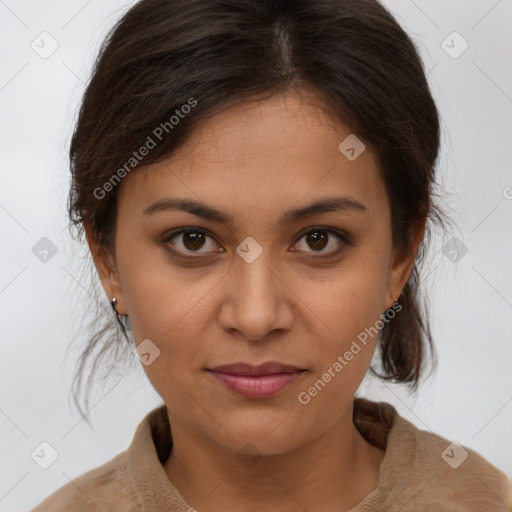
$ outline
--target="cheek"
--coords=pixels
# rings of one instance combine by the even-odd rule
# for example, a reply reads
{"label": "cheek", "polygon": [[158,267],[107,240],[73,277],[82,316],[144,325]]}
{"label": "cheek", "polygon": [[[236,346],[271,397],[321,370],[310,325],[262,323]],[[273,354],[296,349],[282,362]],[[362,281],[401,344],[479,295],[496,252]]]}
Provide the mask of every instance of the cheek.
{"label": "cheek", "polygon": [[[303,283],[303,288],[296,291],[302,297],[308,297],[304,301],[314,314],[317,322],[325,334],[325,341],[322,345],[326,353],[332,358],[333,354],[342,353],[349,348],[353,340],[365,338],[364,333],[377,323],[385,309],[387,271],[385,255],[376,249],[358,252],[357,257],[347,259],[343,265],[325,275],[321,281]],[[373,338],[367,336],[368,346],[377,343],[378,335]]]}
{"label": "cheek", "polygon": [[132,332],[137,345],[148,338],[155,347],[158,355],[151,364],[142,366],[151,384],[168,405],[174,415],[181,418],[181,414],[191,408],[191,397],[204,401],[196,388],[196,382],[205,363],[205,353],[201,346],[206,325],[214,320],[211,301],[208,293],[218,280],[212,278],[201,280],[185,278],[186,273],[177,274],[155,266],[144,268],[139,267],[131,272],[127,285],[127,307],[130,311]]}
{"label": "cheek", "polygon": [[159,356],[151,365],[143,367],[153,385],[166,395],[168,393],[181,394],[180,385],[190,388],[201,369],[205,366],[205,353],[203,345],[206,330],[210,329],[216,318],[216,305],[212,299],[216,288],[222,281],[218,272],[208,272],[204,270],[181,268],[169,261],[163,250],[153,249],[143,256],[133,251],[118,265],[123,284],[123,294],[129,313],[134,340],[138,346],[143,340],[150,339],[160,352]]}
{"label": "cheek", "polygon": [[199,274],[192,269],[181,268],[171,261],[164,248],[147,240],[131,238],[129,233],[120,232],[118,236],[120,241],[118,252],[118,267],[126,306],[130,314],[135,340],[146,338],[161,339],[165,334],[170,335],[180,326],[180,322],[187,321],[187,316],[195,307],[199,307],[213,284],[213,279],[198,279]]}
{"label": "cheek", "polygon": [[384,311],[382,306],[385,291],[386,273],[380,255],[373,251],[368,258],[358,258],[357,262],[336,271],[317,290],[311,300],[310,306],[317,316],[316,323],[320,326],[319,332],[325,333],[318,344],[314,346],[315,371],[299,390],[302,394],[297,397],[299,403],[315,410],[314,415],[320,423],[329,424],[332,420],[332,409],[328,404],[338,404],[349,403],[360,385],[370,365],[378,340],[381,315]]}
{"label": "cheek", "polygon": [[212,316],[211,306],[208,293],[214,284],[213,280],[208,279],[192,282],[182,279],[167,279],[161,274],[157,273],[152,276],[145,275],[141,280],[132,275],[129,287],[129,297],[126,304],[131,313],[131,324],[134,336],[136,341],[148,338],[154,341],[162,351],[168,352],[170,356],[176,357],[193,356],[197,351],[197,340],[201,339],[201,332],[205,324]]}

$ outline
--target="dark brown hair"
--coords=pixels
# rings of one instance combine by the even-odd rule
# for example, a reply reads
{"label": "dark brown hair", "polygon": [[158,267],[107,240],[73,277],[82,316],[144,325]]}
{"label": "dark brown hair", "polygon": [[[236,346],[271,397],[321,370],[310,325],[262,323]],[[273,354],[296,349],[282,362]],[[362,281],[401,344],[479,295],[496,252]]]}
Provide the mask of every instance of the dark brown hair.
{"label": "dark brown hair", "polygon": [[[440,138],[439,117],[419,54],[413,42],[389,12],[377,0],[141,0],[126,12],[111,30],[102,45],[82,102],[69,150],[72,182],[68,206],[71,225],[77,228],[78,239],[83,239],[84,224],[89,224],[104,255],[114,253],[117,186],[103,187],[132,157],[152,137],[156,143],[155,129],[161,126],[161,139],[141,160],[129,165],[134,168],[164,159],[180,146],[199,123],[228,107],[248,99],[269,97],[290,89],[314,91],[327,110],[374,150],[379,162],[391,206],[393,244],[402,251],[410,250],[410,235],[417,220],[429,219],[410,279],[398,300],[403,309],[383,326],[379,341],[381,374],[371,367],[370,372],[384,379],[407,384],[416,390],[428,350],[434,368],[436,356],[429,325],[426,300],[419,292],[419,271],[431,233],[430,223],[444,225],[444,215],[433,199]],[[110,368],[126,355],[132,358],[132,347],[122,343],[122,329],[110,314],[97,317],[90,326],[95,329],[82,353],[74,383],[76,406],[87,362],[97,351],[87,383],[87,396],[101,360],[110,357]],[[182,106],[194,102],[193,108],[182,110]]]}

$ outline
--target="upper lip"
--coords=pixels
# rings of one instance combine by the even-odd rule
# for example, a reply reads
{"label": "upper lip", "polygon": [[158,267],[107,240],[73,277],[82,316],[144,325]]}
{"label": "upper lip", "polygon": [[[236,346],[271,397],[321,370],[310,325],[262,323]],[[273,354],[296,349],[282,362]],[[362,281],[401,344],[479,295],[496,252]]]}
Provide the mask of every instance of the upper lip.
{"label": "upper lip", "polygon": [[267,375],[281,373],[289,373],[303,371],[304,369],[292,365],[271,361],[256,366],[241,362],[217,366],[209,369],[209,370],[221,373],[236,375],[252,375],[256,376],[261,375]]}

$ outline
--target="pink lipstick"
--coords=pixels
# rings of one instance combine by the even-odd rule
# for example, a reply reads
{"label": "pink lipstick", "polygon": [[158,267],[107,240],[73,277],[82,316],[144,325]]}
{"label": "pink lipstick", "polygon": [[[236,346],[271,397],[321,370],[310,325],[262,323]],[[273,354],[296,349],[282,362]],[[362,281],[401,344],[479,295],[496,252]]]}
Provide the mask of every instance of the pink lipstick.
{"label": "pink lipstick", "polygon": [[289,386],[297,380],[306,370],[293,366],[281,363],[271,361],[257,366],[250,365],[246,363],[236,363],[214,367],[208,370],[217,381],[236,394],[249,398],[266,398],[275,395]]}

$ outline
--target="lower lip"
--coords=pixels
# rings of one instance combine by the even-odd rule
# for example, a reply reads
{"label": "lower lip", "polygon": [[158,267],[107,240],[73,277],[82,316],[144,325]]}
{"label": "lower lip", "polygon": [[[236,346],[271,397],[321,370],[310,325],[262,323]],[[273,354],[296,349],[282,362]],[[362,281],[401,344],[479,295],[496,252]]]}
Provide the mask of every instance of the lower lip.
{"label": "lower lip", "polygon": [[232,391],[239,395],[250,398],[265,398],[275,395],[289,386],[297,380],[304,371],[280,373],[268,375],[255,376],[245,375],[237,375],[222,373],[214,371],[209,371],[219,382]]}

